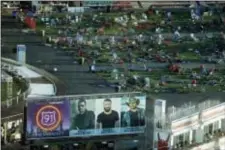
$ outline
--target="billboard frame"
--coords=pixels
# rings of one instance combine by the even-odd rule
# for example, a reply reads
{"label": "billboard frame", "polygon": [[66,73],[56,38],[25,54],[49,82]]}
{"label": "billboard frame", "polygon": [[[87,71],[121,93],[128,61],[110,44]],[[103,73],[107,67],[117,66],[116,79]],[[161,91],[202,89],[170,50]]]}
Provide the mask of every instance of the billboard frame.
{"label": "billboard frame", "polygon": [[[47,102],[51,103],[52,102],[62,101],[62,98],[66,98],[69,100],[67,101],[72,101],[75,99],[83,98],[88,99],[94,99],[113,98],[121,97],[128,96],[126,97],[139,96],[148,96],[144,93],[138,92],[126,92],[122,93],[113,93],[95,94],[91,94],[73,95],[58,96],[48,97],[43,97],[37,98],[39,97],[31,98],[27,98],[26,101],[26,106],[25,106],[27,109],[28,103],[33,103],[37,102],[38,103]],[[93,139],[103,140],[107,139],[109,140],[113,138],[126,139],[133,139],[129,137],[144,136],[144,132],[142,133],[126,133],[107,135],[101,135],[79,136],[75,137],[67,136],[51,137],[47,137],[39,138],[42,141],[47,141],[51,142],[51,141],[55,142],[56,140],[59,141],[63,140],[64,139],[71,139],[68,141],[73,141],[74,139],[77,141],[96,141]],[[31,141],[29,142],[35,141],[39,137],[35,138],[28,138],[26,135],[26,141]],[[27,114],[24,113],[24,118],[28,118]],[[26,128],[24,132],[25,134],[27,133],[27,129]],[[146,123],[144,126],[145,129],[146,125]]]}
{"label": "billboard frame", "polygon": [[90,142],[108,141],[126,140],[133,140],[135,138],[141,139],[145,139],[145,137],[144,133],[138,133],[134,134],[130,134],[114,135],[99,136],[81,137],[67,137],[69,136],[63,137],[54,137],[39,139],[26,139],[30,144],[28,145],[43,145],[44,141],[45,142],[50,145],[52,144],[50,143],[60,143],[62,142],[63,144],[68,143],[68,144],[79,143],[84,143],[88,141],[88,142],[92,141]]}
{"label": "billboard frame", "polygon": [[126,92],[122,93],[112,93],[96,94],[89,94],[73,95],[63,95],[47,97],[38,97],[26,98],[25,100],[26,106],[28,102],[34,102],[32,101],[39,102],[46,102],[46,99],[50,99],[48,100],[51,102],[50,100],[59,101],[61,101],[61,98],[75,98],[80,99],[78,98],[93,99],[110,98],[115,98],[116,95],[116,97],[125,96],[146,96],[146,94],[139,92]]}

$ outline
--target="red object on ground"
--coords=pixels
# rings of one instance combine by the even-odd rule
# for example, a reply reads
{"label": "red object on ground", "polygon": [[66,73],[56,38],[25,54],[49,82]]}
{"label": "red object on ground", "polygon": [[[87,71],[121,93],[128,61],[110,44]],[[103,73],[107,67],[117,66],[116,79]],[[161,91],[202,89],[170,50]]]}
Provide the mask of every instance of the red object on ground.
{"label": "red object on ground", "polygon": [[151,9],[149,9],[147,12],[147,14],[151,15],[155,12]]}
{"label": "red object on ground", "polygon": [[25,17],[24,21],[25,23],[28,27],[28,28],[33,29],[37,28],[36,27],[36,22],[34,18],[32,17],[27,17],[29,16]]}
{"label": "red object on ground", "polygon": [[197,84],[197,81],[196,80],[192,80],[192,84]]}
{"label": "red object on ground", "polygon": [[137,24],[136,29],[149,29],[150,28],[152,24],[148,23],[138,23],[138,26]]}
{"label": "red object on ground", "polygon": [[82,51],[82,50],[79,49],[78,52],[78,54],[80,57],[85,55],[84,54]]}
{"label": "red object on ground", "polygon": [[28,25],[30,21],[30,17],[25,17],[24,21],[26,25]]}
{"label": "red object on ground", "polygon": [[170,71],[175,72],[179,72],[179,66],[174,64],[170,66],[169,69]]}
{"label": "red object on ground", "polygon": [[32,29],[36,29],[36,20],[33,18],[31,18],[30,25],[31,30]]}
{"label": "red object on ground", "polygon": [[165,45],[166,43],[167,45],[171,44],[171,41],[169,40],[165,40],[163,41]]}
{"label": "red object on ground", "polygon": [[121,58],[119,61],[119,65],[120,63],[121,65],[125,63],[124,62]]}
{"label": "red object on ground", "polygon": [[155,57],[158,62],[166,62],[167,61],[166,58],[162,58],[160,55],[156,55]]}
{"label": "red object on ground", "polygon": [[139,30],[142,28],[138,25],[137,27],[136,25],[136,29]]}
{"label": "red object on ground", "polygon": [[117,1],[113,2],[112,8],[115,9],[128,8],[132,8],[131,2],[127,1]]}

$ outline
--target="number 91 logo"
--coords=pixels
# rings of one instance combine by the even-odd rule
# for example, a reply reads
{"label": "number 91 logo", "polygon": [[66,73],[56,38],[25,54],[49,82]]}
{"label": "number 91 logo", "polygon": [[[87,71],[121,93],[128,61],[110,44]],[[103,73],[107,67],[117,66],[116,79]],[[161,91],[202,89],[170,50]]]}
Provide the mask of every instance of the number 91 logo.
{"label": "number 91 logo", "polygon": [[58,128],[62,120],[62,116],[60,110],[56,107],[52,105],[48,105],[46,106],[47,105],[43,106],[37,111],[35,119],[36,119],[36,124],[41,130],[46,131],[52,131]]}

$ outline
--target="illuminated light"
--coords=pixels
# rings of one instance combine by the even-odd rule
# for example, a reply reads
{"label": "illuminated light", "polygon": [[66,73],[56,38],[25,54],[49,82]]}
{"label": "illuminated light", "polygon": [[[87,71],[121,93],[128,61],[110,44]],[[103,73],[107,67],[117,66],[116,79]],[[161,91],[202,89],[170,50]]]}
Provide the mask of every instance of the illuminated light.
{"label": "illuminated light", "polygon": [[134,143],[137,143],[139,141],[137,140],[133,140]]}
{"label": "illuminated light", "polygon": [[108,147],[110,148],[114,147],[114,143],[108,143]]}
{"label": "illuminated light", "polygon": [[46,148],[50,147],[47,145],[42,146],[45,148]]}
{"label": "illuminated light", "polygon": [[55,67],[54,70],[56,72],[59,70]]}
{"label": "illuminated light", "polygon": [[79,144],[78,143],[74,143],[73,146],[77,147]]}
{"label": "illuminated light", "polygon": [[14,135],[16,140],[21,139],[21,134],[19,133],[17,133]]}
{"label": "illuminated light", "polygon": [[107,144],[107,141],[103,141],[102,144],[105,144],[103,145]]}

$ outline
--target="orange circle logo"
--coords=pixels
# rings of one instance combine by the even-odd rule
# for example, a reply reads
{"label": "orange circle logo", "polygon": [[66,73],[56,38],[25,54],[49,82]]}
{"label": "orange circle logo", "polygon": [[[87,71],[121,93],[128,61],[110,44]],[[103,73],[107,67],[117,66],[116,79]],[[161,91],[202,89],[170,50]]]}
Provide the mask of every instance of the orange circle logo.
{"label": "orange circle logo", "polygon": [[52,131],[58,128],[62,120],[62,116],[60,111],[56,106],[50,105],[44,105],[46,106],[42,106],[37,112],[35,117],[37,126],[42,130],[47,131]]}

